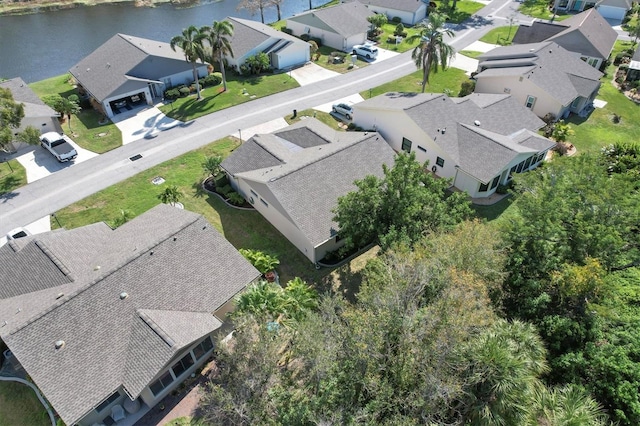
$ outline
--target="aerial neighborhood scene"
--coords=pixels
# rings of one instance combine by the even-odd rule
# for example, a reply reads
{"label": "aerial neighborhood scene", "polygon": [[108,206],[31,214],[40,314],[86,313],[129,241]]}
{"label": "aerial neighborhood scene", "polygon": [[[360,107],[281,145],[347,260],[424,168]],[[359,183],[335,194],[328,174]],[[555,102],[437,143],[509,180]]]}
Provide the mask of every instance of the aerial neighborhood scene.
{"label": "aerial neighborhood scene", "polygon": [[630,0],[246,0],[143,2],[21,0],[0,3],[0,426],[411,425],[560,426],[640,426],[640,3]]}

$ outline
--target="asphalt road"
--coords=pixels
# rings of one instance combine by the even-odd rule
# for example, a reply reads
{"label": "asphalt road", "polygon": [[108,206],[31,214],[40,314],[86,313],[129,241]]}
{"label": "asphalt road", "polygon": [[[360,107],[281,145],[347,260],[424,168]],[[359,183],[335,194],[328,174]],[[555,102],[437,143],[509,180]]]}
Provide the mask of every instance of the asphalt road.
{"label": "asphalt road", "polygon": [[[0,197],[0,236],[19,226],[24,226],[94,193],[165,161],[205,145],[230,134],[277,118],[292,114],[293,109],[302,110],[333,101],[351,94],[367,90],[416,71],[409,52],[388,59],[334,78],[255,100],[199,118],[182,126],[159,133],[156,138],[140,140],[64,169]],[[519,4],[511,0],[494,0],[466,23],[454,26],[455,36],[447,42],[459,51],[478,39],[493,27],[506,25],[508,17],[512,15]],[[515,15],[518,22],[526,22],[532,18]],[[134,162],[129,159],[138,154],[143,156]]]}

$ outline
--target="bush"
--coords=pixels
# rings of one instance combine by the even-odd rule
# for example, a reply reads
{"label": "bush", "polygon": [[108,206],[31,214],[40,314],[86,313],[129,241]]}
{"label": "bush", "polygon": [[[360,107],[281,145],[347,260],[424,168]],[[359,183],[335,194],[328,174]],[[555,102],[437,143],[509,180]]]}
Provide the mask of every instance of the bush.
{"label": "bush", "polygon": [[310,40],[307,41],[314,41],[317,45],[319,47],[323,46],[322,45],[322,40],[320,38],[316,37],[310,37]]}
{"label": "bush", "polygon": [[303,34],[301,34],[300,37],[301,40],[306,41],[308,42],[311,38],[311,36],[309,34],[305,33]]}
{"label": "bush", "polygon": [[397,36],[399,35],[406,34],[404,30],[404,26],[402,23],[398,23],[397,26],[396,26],[393,34]]}
{"label": "bush", "polygon": [[221,188],[226,186],[229,185],[229,181],[227,175],[223,173],[214,178],[214,183],[216,187],[217,188]]}
{"label": "bush", "polygon": [[281,26],[281,31],[289,35],[291,35],[293,34],[293,30],[284,26],[282,28]]}
{"label": "bush", "polygon": [[510,181],[506,184],[502,184],[498,185],[497,190],[496,188],[496,193],[501,194],[507,194],[512,186],[512,181]]}
{"label": "bush", "polygon": [[629,64],[622,64],[619,66],[619,70],[622,71],[627,71],[629,67]]}
{"label": "bush", "polygon": [[264,274],[271,271],[275,270],[276,266],[280,263],[278,259],[274,256],[268,254],[258,250],[246,249],[242,249],[237,250],[261,273]]}
{"label": "bush", "polygon": [[180,97],[181,95],[180,91],[176,88],[171,88],[173,89],[166,90],[164,94],[165,99],[174,100]]}
{"label": "bush", "polygon": [[208,75],[204,78],[200,80],[202,84],[202,86],[207,87],[216,86],[220,84],[222,80],[221,75],[220,73],[213,73]]}
{"label": "bush", "polygon": [[238,193],[234,191],[233,191],[228,194],[228,202],[236,206],[240,206],[244,204],[245,200],[243,196]]}
{"label": "bush", "polygon": [[391,18],[391,22],[396,23],[401,23],[401,18],[397,16],[395,16]]}
{"label": "bush", "polygon": [[184,97],[188,96],[190,93],[190,88],[185,86],[183,86],[178,89],[181,96]]}
{"label": "bush", "polygon": [[476,82],[473,80],[466,80],[468,81],[464,81],[461,85],[461,88],[459,92],[458,97],[463,97],[473,93],[475,88]]}
{"label": "bush", "polygon": [[221,187],[216,187],[216,191],[220,194],[226,197],[232,192],[233,192],[233,188],[229,185],[228,184]]}
{"label": "bush", "polygon": [[619,65],[623,62],[625,62],[628,60],[629,56],[629,54],[625,52],[620,52],[615,56],[613,64],[615,65]]}

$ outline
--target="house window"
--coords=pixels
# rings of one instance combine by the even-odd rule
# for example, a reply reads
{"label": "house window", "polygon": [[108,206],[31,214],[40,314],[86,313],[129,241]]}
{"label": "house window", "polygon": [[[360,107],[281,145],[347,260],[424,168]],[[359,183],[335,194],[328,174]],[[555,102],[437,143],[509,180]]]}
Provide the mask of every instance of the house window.
{"label": "house window", "polygon": [[176,363],[172,367],[173,372],[176,378],[183,374],[187,370],[195,363],[190,353],[188,353]]}
{"label": "house window", "polygon": [[524,165],[524,161],[522,161],[522,162],[518,164],[516,172],[517,173],[523,172],[522,171]]}
{"label": "house window", "polygon": [[525,162],[523,169],[523,170],[527,170],[531,164],[531,162],[533,157],[529,157]]}
{"label": "house window", "polygon": [[193,349],[193,353],[195,357],[196,361],[202,358],[213,346],[213,344],[209,335],[206,339],[205,339],[198,345]]}
{"label": "house window", "polygon": [[417,148],[419,151],[424,152],[426,153],[427,151],[425,148],[419,145],[418,144]]}
{"label": "house window", "polygon": [[436,165],[440,166],[441,167],[445,166],[444,165],[444,159],[440,157],[437,157],[436,161]]}
{"label": "house window", "polygon": [[104,401],[96,407],[96,411],[98,412],[102,412],[103,411],[120,397],[120,392],[116,391],[111,395]]}
{"label": "house window", "polygon": [[258,195],[255,191],[251,189],[250,191],[253,196],[258,197]]}
{"label": "house window", "polygon": [[492,189],[496,188],[499,182],[500,178],[500,176],[496,176],[493,180],[491,184],[491,189]]}
{"label": "house window", "polygon": [[260,198],[261,203],[265,205],[267,208],[268,206],[268,204],[264,199]]}
{"label": "house window", "polygon": [[150,385],[150,389],[152,393],[156,396],[159,394],[172,383],[174,379],[170,371],[167,371],[157,380]]}
{"label": "house window", "polygon": [[412,143],[413,142],[408,139],[403,137],[402,144],[402,150],[407,152],[411,152]]}
{"label": "house window", "polygon": [[596,67],[598,62],[598,59],[594,58],[590,58],[588,61],[588,64],[593,67]]}
{"label": "house window", "polygon": [[489,186],[488,183],[481,183],[479,188],[479,192],[485,192],[487,191]]}
{"label": "house window", "polygon": [[527,100],[525,106],[530,109],[532,109],[534,105],[537,98],[529,95],[528,97],[527,95]]}

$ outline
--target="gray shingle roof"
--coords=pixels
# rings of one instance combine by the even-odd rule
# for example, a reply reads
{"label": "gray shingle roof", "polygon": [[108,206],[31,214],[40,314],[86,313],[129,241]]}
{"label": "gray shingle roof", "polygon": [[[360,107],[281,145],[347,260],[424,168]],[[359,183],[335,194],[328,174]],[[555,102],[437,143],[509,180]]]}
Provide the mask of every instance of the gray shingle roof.
{"label": "gray shingle roof", "polygon": [[234,57],[241,57],[250,52],[259,45],[272,38],[274,44],[280,41],[288,41],[289,43],[304,44],[308,44],[298,38],[277,30],[269,26],[256,21],[243,19],[232,17],[225,18],[232,23],[234,28],[234,33],[231,42]]}
{"label": "gray shingle roof", "polygon": [[19,76],[15,78],[0,82],[0,87],[10,90],[15,101],[19,103],[23,103],[25,108],[25,117],[53,117],[58,115],[55,111],[44,103],[28,86]]}
{"label": "gray shingle roof", "polygon": [[307,11],[289,18],[289,20],[298,21],[306,23],[310,22],[307,18],[316,18],[329,28],[338,34],[346,38],[355,35],[368,31],[371,25],[366,18],[375,14],[357,0],[349,3],[341,3],[337,5],[329,7]]}
{"label": "gray shingle roof", "polygon": [[539,21],[535,21],[530,25],[520,25],[517,29],[512,41],[513,44],[525,44],[542,42],[555,35],[569,28],[561,23],[554,23]]}
{"label": "gray shingle roof", "polygon": [[122,34],[116,34],[69,70],[78,82],[100,101],[114,95],[132,90],[145,88],[148,80],[157,81],[165,76],[192,69],[191,64],[186,62],[182,51],[178,46],[174,52],[168,43],[161,42]]}
{"label": "gray shingle roof", "polygon": [[494,49],[482,55],[478,58],[480,62],[479,67],[483,70],[475,77],[480,80],[484,76],[511,75],[520,75],[533,81],[537,86],[556,99],[563,105],[568,105],[579,95],[583,95],[587,85],[583,80],[590,80],[593,88],[599,87],[600,72],[554,42],[537,43],[507,46]]}
{"label": "gray shingle roof", "polygon": [[[281,164],[258,169],[244,171],[236,176],[265,186],[282,207],[283,213],[298,227],[311,243],[317,246],[333,236],[337,230],[337,225],[332,219],[334,215],[332,211],[339,197],[355,189],[354,181],[370,174],[382,176],[382,164],[392,165],[395,153],[379,133],[353,132],[337,132],[313,118],[309,118],[271,135],[257,135],[245,144],[251,144],[262,147],[262,152],[267,158],[271,158],[270,152],[279,154],[283,159]],[[241,150],[235,150],[229,158],[246,155]]]}
{"label": "gray shingle roof", "polygon": [[[76,281],[31,294],[51,298],[42,310],[20,322],[18,327],[0,328],[0,335],[58,413],[67,424],[73,424],[118,387],[122,386],[135,397],[181,348],[215,328],[220,323],[211,314],[260,275],[202,216],[165,205],[160,205],[109,233],[110,237],[102,245],[102,254],[96,252],[83,267],[90,272],[77,272],[76,276],[88,281]],[[49,244],[52,254],[71,263],[74,253],[57,253],[69,243],[61,241],[66,233],[91,231],[91,227],[54,233],[59,241]],[[13,303],[13,312],[5,308],[3,315],[13,314],[28,295],[2,300],[6,308]],[[39,272],[36,266],[26,270],[30,274],[46,273],[48,269]],[[62,339],[66,345],[57,351],[53,343]],[[28,250],[35,245],[35,239],[20,251]],[[56,300],[56,292],[64,292],[64,296]],[[129,295],[123,299],[119,297],[123,291]],[[53,273],[51,280],[60,280]],[[42,233],[43,240],[51,235]]]}
{"label": "gray shingle roof", "polygon": [[[494,177],[516,156],[522,152],[537,152],[536,147],[524,145],[518,137],[524,132],[534,133],[545,124],[531,111],[521,105],[509,95],[475,93],[463,98],[451,98],[441,94],[415,94],[387,93],[355,105],[355,109],[378,110],[402,110],[432,139],[455,161],[456,165],[481,181],[486,182]],[[553,143],[543,138],[546,144],[543,149],[550,147]]]}
{"label": "gray shingle roof", "polygon": [[414,12],[418,10],[425,3],[421,0],[354,0],[366,5],[372,5],[393,10],[408,12]]}

